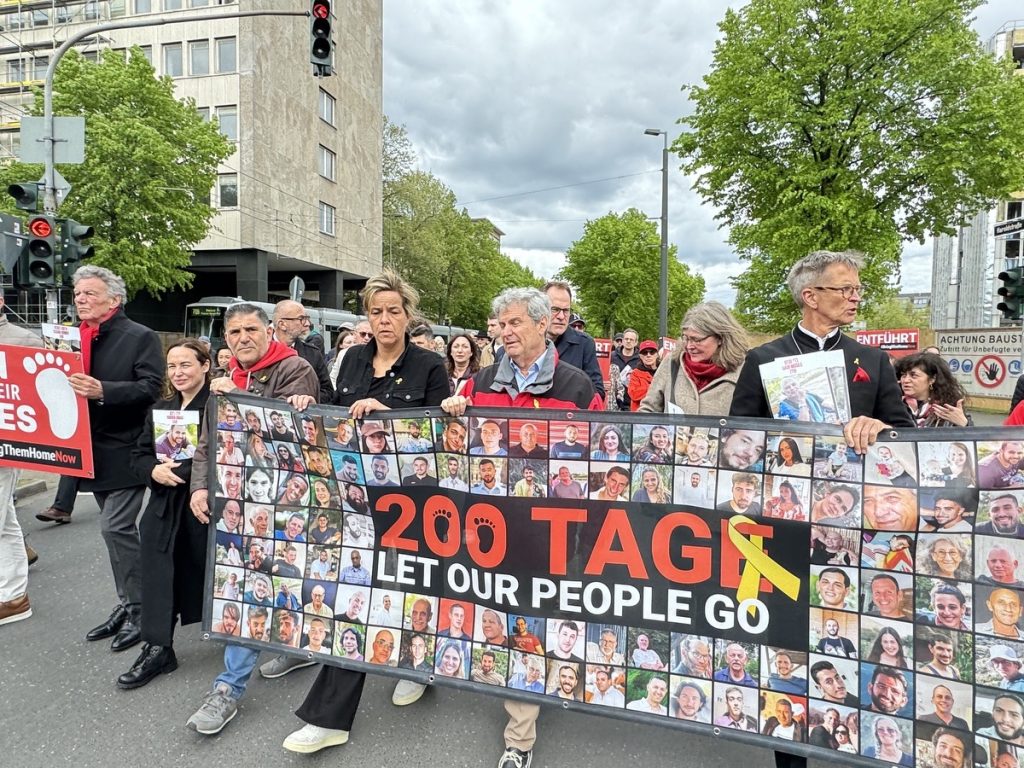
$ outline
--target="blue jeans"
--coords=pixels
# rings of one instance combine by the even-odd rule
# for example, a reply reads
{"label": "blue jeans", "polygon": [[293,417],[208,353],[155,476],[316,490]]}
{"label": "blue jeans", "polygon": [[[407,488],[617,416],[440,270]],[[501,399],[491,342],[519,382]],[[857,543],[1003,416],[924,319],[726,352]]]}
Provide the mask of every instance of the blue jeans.
{"label": "blue jeans", "polygon": [[248,648],[227,643],[224,650],[224,672],[218,676],[214,682],[214,688],[222,683],[230,687],[232,698],[237,699],[241,698],[245,691],[248,682],[255,668],[260,652]]}

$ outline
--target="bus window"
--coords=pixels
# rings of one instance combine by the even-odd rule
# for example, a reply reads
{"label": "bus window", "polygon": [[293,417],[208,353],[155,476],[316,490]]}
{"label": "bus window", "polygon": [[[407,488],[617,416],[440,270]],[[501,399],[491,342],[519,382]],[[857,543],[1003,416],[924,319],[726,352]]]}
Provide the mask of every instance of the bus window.
{"label": "bus window", "polygon": [[201,336],[207,336],[215,346],[223,340],[223,320],[224,308],[213,306],[189,306],[187,310],[185,328],[185,336],[192,338],[197,338]]}

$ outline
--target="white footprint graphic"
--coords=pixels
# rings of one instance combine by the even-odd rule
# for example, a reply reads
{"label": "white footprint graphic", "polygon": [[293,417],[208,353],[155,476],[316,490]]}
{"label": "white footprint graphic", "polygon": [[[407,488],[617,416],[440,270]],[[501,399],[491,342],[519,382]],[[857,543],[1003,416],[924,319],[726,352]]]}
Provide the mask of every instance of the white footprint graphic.
{"label": "white footprint graphic", "polygon": [[78,406],[75,394],[65,374],[71,370],[61,357],[50,352],[38,352],[33,357],[25,358],[23,362],[26,373],[36,374],[35,383],[37,393],[47,411],[51,432],[59,439],[67,439],[74,435],[78,424]]}

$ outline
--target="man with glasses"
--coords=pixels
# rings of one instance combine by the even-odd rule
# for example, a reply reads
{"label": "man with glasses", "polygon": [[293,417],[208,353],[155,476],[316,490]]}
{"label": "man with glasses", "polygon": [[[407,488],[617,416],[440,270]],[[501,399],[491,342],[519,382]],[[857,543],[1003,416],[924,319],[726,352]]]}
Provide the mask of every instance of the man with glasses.
{"label": "man with glasses", "polygon": [[289,300],[283,300],[275,305],[273,323],[275,338],[282,343],[294,349],[300,358],[305,359],[313,368],[319,381],[319,402],[329,402],[333,396],[334,389],[325,360],[323,350],[301,338],[308,325],[308,316],[300,303]]}
{"label": "man with glasses", "polygon": [[891,427],[913,428],[915,424],[905,404],[892,367],[885,352],[859,343],[843,334],[841,329],[855,321],[858,307],[864,297],[859,275],[863,263],[861,254],[850,251],[845,252],[815,251],[797,262],[790,271],[787,281],[788,287],[801,312],[801,319],[794,329],[780,338],[750,351],[736,384],[729,415],[769,418],[773,415],[760,375],[760,366],[776,359],[824,351],[840,351],[845,358],[851,420],[844,425],[845,441],[862,455],[880,432]]}
{"label": "man with glasses", "polygon": [[547,337],[554,343],[558,356],[559,362],[571,364],[584,371],[590,378],[594,385],[595,390],[603,399],[605,394],[603,377],[597,361],[595,342],[589,335],[569,326],[572,298],[571,288],[568,283],[561,281],[549,281],[543,288],[551,303],[551,322],[547,330]]}
{"label": "man with glasses", "polygon": [[622,393],[619,399],[619,409],[625,411],[631,410],[631,400],[626,390],[632,371],[639,365],[640,358],[637,347],[639,337],[636,330],[628,328],[622,332],[621,346],[613,350],[611,357],[611,365],[617,366],[622,384]]}

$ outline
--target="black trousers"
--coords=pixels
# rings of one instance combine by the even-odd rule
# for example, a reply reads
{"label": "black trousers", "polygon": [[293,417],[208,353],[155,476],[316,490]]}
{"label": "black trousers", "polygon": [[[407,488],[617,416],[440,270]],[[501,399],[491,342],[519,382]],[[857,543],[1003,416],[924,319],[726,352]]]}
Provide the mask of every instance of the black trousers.
{"label": "black trousers", "polygon": [[59,480],[55,497],[52,506],[69,514],[73,513],[78,491],[79,481],[79,477],[62,475]]}
{"label": "black trousers", "polygon": [[358,708],[366,674],[330,666],[322,666],[318,675],[296,715],[306,723],[326,728],[350,731]]}

